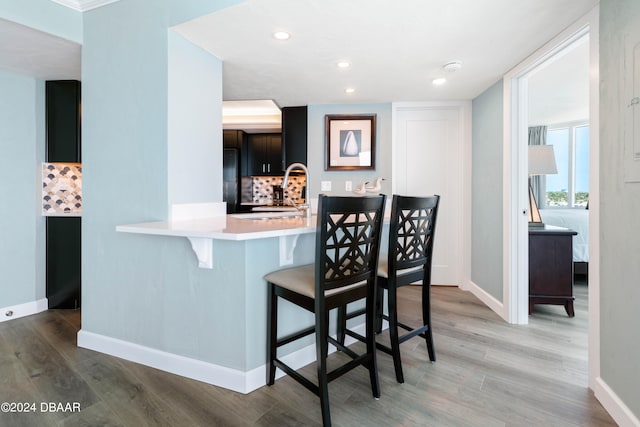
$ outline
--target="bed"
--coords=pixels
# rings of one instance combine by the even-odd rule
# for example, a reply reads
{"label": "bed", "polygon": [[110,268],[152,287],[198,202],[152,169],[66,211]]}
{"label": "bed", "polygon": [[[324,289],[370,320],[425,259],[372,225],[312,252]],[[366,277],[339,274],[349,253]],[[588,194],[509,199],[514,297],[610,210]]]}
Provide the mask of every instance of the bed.
{"label": "bed", "polygon": [[546,224],[563,227],[571,229],[579,233],[574,237],[573,244],[573,259],[576,274],[587,274],[589,258],[588,241],[589,243],[589,210],[580,208],[571,209],[555,208],[540,209],[542,221]]}

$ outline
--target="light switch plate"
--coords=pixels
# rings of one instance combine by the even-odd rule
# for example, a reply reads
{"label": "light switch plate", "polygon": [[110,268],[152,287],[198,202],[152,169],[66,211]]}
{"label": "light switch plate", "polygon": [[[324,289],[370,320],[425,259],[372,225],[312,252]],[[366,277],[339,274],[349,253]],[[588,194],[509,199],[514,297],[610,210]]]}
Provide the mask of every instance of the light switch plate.
{"label": "light switch plate", "polygon": [[352,181],[345,181],[345,191],[352,191]]}
{"label": "light switch plate", "polygon": [[331,191],[332,185],[331,181],[321,181],[321,191]]}

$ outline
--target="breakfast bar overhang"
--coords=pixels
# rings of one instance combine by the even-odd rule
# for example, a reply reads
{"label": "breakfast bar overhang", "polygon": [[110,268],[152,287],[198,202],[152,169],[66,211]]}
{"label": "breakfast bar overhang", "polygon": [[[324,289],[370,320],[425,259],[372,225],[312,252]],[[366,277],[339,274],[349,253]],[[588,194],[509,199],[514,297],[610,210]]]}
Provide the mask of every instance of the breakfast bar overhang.
{"label": "breakfast bar overhang", "polygon": [[[190,274],[207,276],[203,287],[185,285],[178,297],[164,303],[185,316],[191,316],[194,321],[187,323],[198,330],[184,332],[185,342],[189,336],[189,344],[172,346],[161,350],[145,346],[145,342],[131,342],[83,330],[78,333],[78,346],[83,347],[240,392],[249,393],[265,384],[267,288],[263,276],[268,273],[289,266],[308,264],[314,262],[314,249],[316,216],[308,217],[297,215],[247,215],[230,215],[176,222],[151,222],[116,226],[117,232],[134,234],[136,239],[168,239],[187,239],[195,254]],[[313,315],[283,302],[280,317],[280,334],[286,334],[294,330],[303,322],[313,325]],[[312,335],[308,341],[284,348],[285,357],[295,366],[302,367],[316,359]],[[176,328],[160,322],[149,326],[148,334],[160,336],[165,332],[164,328]],[[202,312],[210,302],[213,312]],[[363,321],[354,318],[355,326]]]}

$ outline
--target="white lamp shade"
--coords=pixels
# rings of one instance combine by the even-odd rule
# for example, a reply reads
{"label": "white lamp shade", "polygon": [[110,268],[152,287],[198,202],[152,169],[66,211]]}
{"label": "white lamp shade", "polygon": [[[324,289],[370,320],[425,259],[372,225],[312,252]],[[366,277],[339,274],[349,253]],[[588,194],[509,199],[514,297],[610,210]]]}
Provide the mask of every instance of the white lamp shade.
{"label": "white lamp shade", "polygon": [[528,169],[529,175],[539,175],[556,174],[557,171],[553,146],[551,145],[528,145]]}

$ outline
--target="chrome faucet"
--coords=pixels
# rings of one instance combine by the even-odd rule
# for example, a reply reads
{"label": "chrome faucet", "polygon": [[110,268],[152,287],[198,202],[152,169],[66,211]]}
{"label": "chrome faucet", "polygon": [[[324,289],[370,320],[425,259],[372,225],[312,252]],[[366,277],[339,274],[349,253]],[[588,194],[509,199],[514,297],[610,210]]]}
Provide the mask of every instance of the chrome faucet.
{"label": "chrome faucet", "polygon": [[286,200],[299,211],[306,211],[306,217],[309,218],[311,217],[311,207],[309,201],[309,173],[307,168],[304,164],[300,163],[293,163],[288,166],[285,172],[282,184],[283,191],[284,193],[287,189],[289,177],[290,172],[295,169],[300,169],[304,171],[305,175],[305,183],[307,190],[304,204],[296,205],[294,201],[289,198],[287,194]]}

